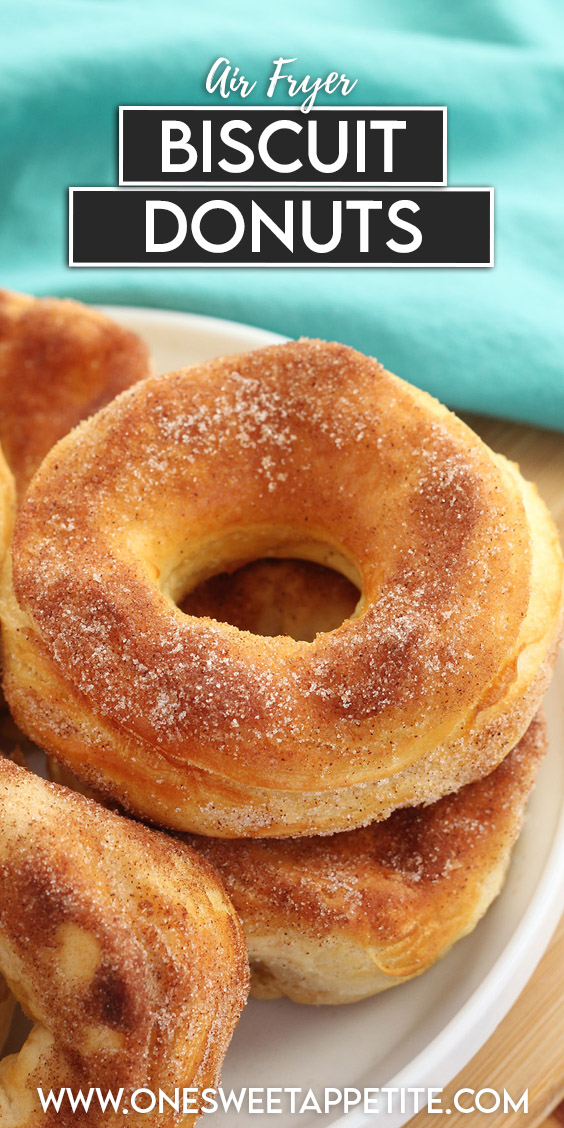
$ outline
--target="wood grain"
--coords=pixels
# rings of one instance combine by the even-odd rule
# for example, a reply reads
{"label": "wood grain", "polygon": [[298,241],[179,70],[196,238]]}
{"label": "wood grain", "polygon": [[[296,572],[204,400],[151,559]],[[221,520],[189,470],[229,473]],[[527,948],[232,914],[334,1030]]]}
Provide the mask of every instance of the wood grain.
{"label": "wood grain", "polygon": [[[443,1098],[443,1106],[454,1109],[453,1098],[457,1089],[464,1087],[476,1089],[487,1087],[518,1097],[527,1087],[529,1091],[529,1114],[524,1118],[522,1111],[514,1113],[464,1114],[453,1111],[448,1120],[448,1128],[477,1128],[482,1122],[490,1128],[513,1128],[524,1123],[530,1128],[564,1128],[564,1107],[555,1108],[564,1097],[564,921],[563,917],[545,955],[522,994],[487,1043],[446,1089]],[[562,434],[475,416],[464,417],[491,447],[519,463],[524,476],[536,482],[539,491],[549,507],[564,540],[564,438]],[[424,1111],[410,1121],[410,1128],[428,1126],[429,1114]]]}

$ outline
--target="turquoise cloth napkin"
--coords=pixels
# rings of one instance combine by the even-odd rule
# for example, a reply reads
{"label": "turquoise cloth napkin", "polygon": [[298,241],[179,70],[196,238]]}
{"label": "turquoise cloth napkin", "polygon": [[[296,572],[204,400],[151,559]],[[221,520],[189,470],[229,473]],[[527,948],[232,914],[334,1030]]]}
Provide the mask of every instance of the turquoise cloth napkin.
{"label": "turquoise cloth napkin", "polygon": [[[557,0],[288,0],[275,7],[256,0],[216,0],[199,6],[184,0],[4,0],[0,5],[0,284],[38,294],[70,295],[89,301],[168,307],[243,321],[286,334],[336,338],[377,356],[391,369],[459,409],[472,409],[564,429],[564,4]],[[334,69],[359,80],[353,94],[342,104],[447,104],[449,132],[449,185],[493,185],[496,190],[496,264],[494,269],[255,270],[71,269],[67,267],[67,186],[117,184],[117,104],[213,104],[203,87],[210,64],[222,54],[258,83],[249,103],[263,103],[267,77],[277,56],[297,57],[294,73],[324,76]]]}

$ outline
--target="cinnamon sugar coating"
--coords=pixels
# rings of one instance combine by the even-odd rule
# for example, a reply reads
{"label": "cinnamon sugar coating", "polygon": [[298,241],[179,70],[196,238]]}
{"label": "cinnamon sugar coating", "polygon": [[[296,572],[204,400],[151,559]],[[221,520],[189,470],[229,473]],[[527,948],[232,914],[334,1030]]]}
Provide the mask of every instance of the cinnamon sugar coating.
{"label": "cinnamon sugar coating", "polygon": [[[3,1128],[99,1127],[101,1110],[93,1103],[90,1110],[42,1111],[36,1089],[101,1087],[102,1092],[124,1090],[121,1108],[113,1113],[109,1107],[102,1120],[109,1127],[123,1123],[123,1110],[135,1088],[162,1089],[173,1097],[175,1088],[192,1085],[198,1091],[218,1083],[220,1067],[248,991],[248,962],[240,924],[218,878],[209,864],[186,845],[112,813],[88,799],[45,781],[6,760],[0,760],[0,967],[13,992],[35,1023],[22,1051],[0,1061],[0,1118]],[[193,1112],[183,1116],[166,1107],[158,1120],[166,1128],[192,1125],[197,1117]],[[130,1107],[127,1122],[135,1128],[148,1119]]]}
{"label": "cinnamon sugar coating", "polygon": [[[326,833],[386,817],[396,807],[432,800],[492,770],[523,735],[546,687],[560,629],[562,568],[554,526],[532,486],[435,400],[386,372],[378,363],[341,345],[304,341],[214,361],[136,385],[60,442],[46,459],[32,484],[14,531],[13,586],[7,565],[4,575],[5,690],[16,720],[29,736],[81,777],[139,814],[167,826],[232,837]],[[176,604],[209,576],[264,556],[294,556],[337,568],[363,591],[353,617],[309,643],[282,636],[259,637],[211,619],[184,614]]]}
{"label": "cinnamon sugar coating", "polygon": [[0,289],[0,444],[16,480],[18,496],[22,497],[29,481],[44,457],[55,443],[74,426],[132,384],[150,374],[151,365],[147,349],[141,338],[104,315],[78,302],[51,298],[39,299]]}
{"label": "cinnamon sugar coating", "polygon": [[263,999],[286,994],[296,1002],[335,1004],[355,1001],[418,975],[444,955],[458,939],[470,932],[501,889],[513,846],[522,826],[526,803],[547,746],[544,722],[537,717],[519,743],[492,774],[429,806],[396,811],[388,820],[326,838],[231,841],[192,836],[187,840],[218,869],[244,926],[251,964],[251,993]]}

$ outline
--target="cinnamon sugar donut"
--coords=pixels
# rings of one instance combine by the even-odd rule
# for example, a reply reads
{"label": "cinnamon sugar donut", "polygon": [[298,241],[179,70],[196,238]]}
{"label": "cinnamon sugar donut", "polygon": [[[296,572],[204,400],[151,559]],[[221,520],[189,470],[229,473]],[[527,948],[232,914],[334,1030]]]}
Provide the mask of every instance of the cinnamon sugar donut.
{"label": "cinnamon sugar donut", "polygon": [[[284,836],[331,832],[385,818],[396,808],[431,801],[493,770],[527,729],[546,687],[559,636],[562,605],[562,564],[555,527],[533,487],[437,401],[386,372],[377,362],[338,344],[304,341],[219,360],[140,383],[58,443],[38,471],[16,524],[13,548],[13,585],[8,561],[4,573],[5,690],[19,727],[80,777],[145,817],[166,826],[228,837]],[[264,556],[308,559],[334,567],[363,592],[352,618],[309,643],[285,637],[261,638],[220,622],[184,614],[176,604],[208,576]]]}
{"label": "cinnamon sugar donut", "polygon": [[53,445],[74,426],[133,383],[150,374],[151,368],[147,347],[138,335],[117,324],[108,317],[75,301],[50,298],[40,299],[0,289],[0,444],[15,477],[20,500],[37,467]]}
{"label": "cinnamon sugar donut", "polygon": [[[89,800],[43,780],[5,760],[0,762],[0,967],[14,993],[36,1023],[20,1052],[0,1062],[0,1118],[3,1128],[49,1128],[69,1124],[97,1127],[101,1123],[99,1107],[41,1111],[37,1090],[100,1087],[102,1092],[123,1090],[121,1106],[114,1112],[109,1105],[102,1120],[109,1127],[123,1124],[123,1110],[129,1106],[128,1125],[147,1124],[147,1117],[130,1103],[131,1092],[139,1087],[164,1092],[174,1100],[175,1088],[194,1087],[196,1109],[202,1088],[217,1086],[220,1067],[248,991],[248,966],[241,926],[212,867],[185,844],[116,815]],[[157,1119],[164,1128],[192,1125],[198,1117],[193,1110],[182,1116],[166,1104]]]}
{"label": "cinnamon sugar donut", "polygon": [[395,812],[388,820],[326,838],[238,841],[190,837],[189,841],[218,869],[243,924],[251,963],[251,993],[262,999],[286,995],[298,1003],[329,1004],[354,1002],[406,981],[428,969],[476,925],[500,891],[546,745],[544,722],[535,719],[518,745],[491,775],[432,805]]}

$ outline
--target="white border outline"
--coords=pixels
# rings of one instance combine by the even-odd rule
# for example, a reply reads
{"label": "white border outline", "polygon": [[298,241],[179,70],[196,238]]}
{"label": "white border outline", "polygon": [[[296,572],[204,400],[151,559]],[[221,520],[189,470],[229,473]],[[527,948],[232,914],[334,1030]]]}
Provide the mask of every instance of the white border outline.
{"label": "white border outline", "polygon": [[[144,263],[134,262],[107,263],[75,262],[73,256],[73,197],[75,192],[140,192],[138,188],[74,186],[69,188],[69,249],[68,266],[80,268],[116,268],[163,269],[180,268],[203,269],[271,268],[276,269],[349,269],[392,268],[431,269],[486,268],[495,267],[494,248],[494,188],[483,186],[432,188],[421,188],[420,191],[437,193],[460,192],[475,192],[488,193],[490,201],[490,262],[472,263],[425,263],[404,261],[388,262],[335,263],[323,262],[316,263],[306,262],[276,263],[252,262],[163,262]],[[227,192],[251,193],[254,189],[250,187],[226,188]],[[188,192],[208,191],[201,186],[173,190]],[[378,189],[381,192],[392,191],[391,187]],[[301,191],[307,185],[298,187],[293,186],[295,191]],[[312,191],[327,192],[327,188],[318,188]],[[270,187],[270,191],[277,192],[278,188]],[[356,191],[366,191],[366,187]]]}
{"label": "white border outline", "polygon": [[[354,106],[323,106],[315,107],[315,111],[326,112],[382,111],[392,113],[396,111],[441,111],[443,120],[443,129],[442,180],[438,181],[393,182],[365,181],[344,182],[331,180],[310,182],[293,180],[259,181],[245,178],[237,180],[234,186],[273,187],[277,186],[353,188],[374,187],[447,187],[447,106]],[[228,181],[198,181],[191,184],[188,180],[174,181],[125,181],[123,177],[123,111],[148,110],[186,111],[191,110],[228,111],[228,106],[208,106],[203,104],[181,106],[151,105],[118,105],[118,187],[220,187],[225,188]],[[242,116],[245,109],[261,111],[300,112],[298,107],[271,105],[240,107]],[[303,114],[305,121],[310,115]]]}

